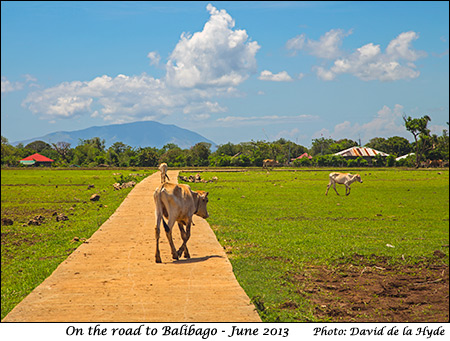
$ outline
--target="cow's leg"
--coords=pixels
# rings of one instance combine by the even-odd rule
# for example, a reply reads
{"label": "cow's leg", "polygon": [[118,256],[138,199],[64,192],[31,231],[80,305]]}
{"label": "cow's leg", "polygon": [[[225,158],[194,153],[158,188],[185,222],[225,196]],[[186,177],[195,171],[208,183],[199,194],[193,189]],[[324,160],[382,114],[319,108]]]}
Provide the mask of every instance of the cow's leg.
{"label": "cow's leg", "polygon": [[186,237],[185,246],[185,250],[184,254],[185,258],[190,258],[190,256],[189,252],[187,248],[187,241],[189,240],[190,236],[191,223],[188,223],[186,227]]}
{"label": "cow's leg", "polygon": [[172,256],[173,259],[178,260],[178,254],[175,248],[172,236],[172,229],[174,225],[175,221],[169,218],[168,222],[166,225],[163,219],[163,222],[167,238],[169,242],[171,248]]}
{"label": "cow's leg", "polygon": [[328,192],[330,187],[332,186],[332,183],[331,180],[327,186],[327,189],[325,194],[326,196]]}
{"label": "cow's leg", "polygon": [[179,224],[179,226],[183,241],[183,243],[178,251],[178,254],[180,257],[183,252],[184,250],[184,257],[186,258],[190,258],[190,255],[187,246],[187,241],[188,241],[190,237],[190,233],[191,223],[189,222],[186,226],[186,231],[184,230],[183,225]]}
{"label": "cow's leg", "polygon": [[336,182],[334,182],[333,187],[336,193],[336,194],[340,196],[340,195],[337,190],[336,187]]}
{"label": "cow's leg", "polygon": [[181,257],[181,255],[183,252],[184,250],[184,257],[186,258],[190,258],[190,255],[186,244],[190,237],[190,223],[188,223],[186,227],[186,232],[184,229],[184,225],[180,223],[178,223],[180,231],[183,241],[183,243],[177,252],[179,257]]}
{"label": "cow's leg", "polygon": [[156,244],[156,248],[155,259],[156,263],[161,263],[160,251],[159,248],[160,230],[161,216],[157,216],[156,221],[157,219],[155,231]]}
{"label": "cow's leg", "polygon": [[[346,195],[348,196],[350,193],[351,187],[346,185]],[[347,192],[348,189],[348,194]]]}
{"label": "cow's leg", "polygon": [[181,237],[183,241],[182,245],[180,247],[177,252],[180,258],[183,252],[185,247],[186,233],[185,231],[182,223],[178,222],[178,224],[180,231]]}

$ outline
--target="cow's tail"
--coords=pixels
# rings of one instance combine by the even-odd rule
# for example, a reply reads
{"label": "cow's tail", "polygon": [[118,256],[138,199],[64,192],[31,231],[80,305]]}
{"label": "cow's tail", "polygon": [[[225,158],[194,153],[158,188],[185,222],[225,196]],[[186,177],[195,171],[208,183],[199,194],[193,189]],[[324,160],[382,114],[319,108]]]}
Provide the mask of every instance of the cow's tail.
{"label": "cow's tail", "polygon": [[164,211],[163,204],[161,200],[161,192],[164,190],[163,187],[162,185],[160,189],[159,187],[155,192],[154,196],[156,208],[156,220],[158,225],[158,219],[161,219],[165,230],[166,232],[170,232],[170,229],[167,223],[165,222],[164,217]]}

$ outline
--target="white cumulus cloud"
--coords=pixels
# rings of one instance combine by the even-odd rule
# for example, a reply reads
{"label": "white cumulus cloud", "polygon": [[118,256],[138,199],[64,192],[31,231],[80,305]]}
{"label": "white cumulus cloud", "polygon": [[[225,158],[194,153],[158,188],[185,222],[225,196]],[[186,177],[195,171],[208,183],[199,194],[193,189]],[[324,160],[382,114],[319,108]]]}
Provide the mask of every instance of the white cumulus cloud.
{"label": "white cumulus cloud", "polygon": [[13,83],[8,80],[7,77],[3,76],[1,78],[1,93],[5,93],[14,91],[19,90],[21,90],[23,87],[23,83],[17,82]]}
{"label": "white cumulus cloud", "polygon": [[[22,105],[41,117],[50,120],[85,115],[102,118],[111,123],[119,123],[160,118],[177,112],[186,114],[195,119],[204,119],[212,114],[227,111],[215,99],[216,97],[237,95],[236,87],[257,70],[255,54],[260,47],[257,43],[250,40],[245,30],[234,29],[235,23],[231,16],[224,10],[219,10],[208,3],[207,9],[211,15],[202,30],[191,35],[183,33],[178,43],[168,58],[165,77],[158,79],[143,73],[139,75],[129,76],[120,74],[114,77],[105,75],[86,81],[65,82],[49,88],[29,93]],[[157,51],[147,53],[151,65],[159,65],[161,57]],[[13,85],[7,79],[2,77],[2,92],[12,91]]]}
{"label": "white cumulus cloud", "polygon": [[385,81],[393,81],[403,79],[413,79],[419,77],[420,73],[413,62],[422,57],[426,56],[425,52],[413,49],[412,42],[419,38],[418,34],[412,31],[400,33],[397,37],[390,41],[384,52],[383,52],[379,44],[369,43],[357,48],[351,53],[344,53],[341,49],[343,38],[352,33],[339,29],[335,29],[328,32],[317,41],[310,40],[303,34],[290,39],[286,44],[286,48],[293,51],[304,51],[323,60],[332,60],[331,66],[327,68],[322,64],[319,66],[314,66],[313,70],[320,79],[328,81],[333,80],[340,74],[351,74],[364,81],[376,80]]}
{"label": "white cumulus cloud", "polygon": [[351,34],[351,31],[347,32],[341,29],[332,29],[320,37],[318,41],[311,40],[306,38],[304,34],[299,35],[289,40],[286,44],[286,48],[295,52],[302,50],[314,56],[321,58],[328,59],[332,59],[337,57],[342,54],[340,47],[342,43],[343,38]]}
{"label": "white cumulus cloud", "polygon": [[273,74],[271,71],[265,70],[264,71],[263,70],[258,78],[258,79],[266,81],[271,81],[282,82],[291,81],[293,80],[290,76],[286,71],[282,71],[276,74]]}
{"label": "white cumulus cloud", "polygon": [[18,91],[24,89],[25,85],[27,85],[30,87],[35,87],[37,86],[36,82],[38,82],[36,78],[29,74],[25,74],[21,76],[26,80],[23,82],[18,82],[20,81],[12,82],[5,76],[1,76],[1,93],[5,93],[9,92]]}
{"label": "white cumulus cloud", "polygon": [[404,125],[402,117],[404,112],[404,107],[399,104],[395,104],[393,108],[384,105],[369,122],[361,124],[356,122],[345,121],[338,124],[330,131],[325,128],[315,133],[312,137],[326,136],[330,136],[334,139],[349,138],[355,140],[359,137],[366,142],[375,137],[385,137],[398,136],[409,137]]}
{"label": "white cumulus cloud", "polygon": [[[407,32],[401,34],[396,38],[390,42],[384,54],[381,50],[380,46],[372,43],[367,44],[359,48],[349,56],[335,60],[334,64],[328,71],[335,75],[347,73],[352,74],[361,79],[367,81],[372,80],[389,81],[393,81],[401,79],[410,79],[417,78],[420,74],[416,67],[412,62],[425,55],[422,51],[416,51],[411,48],[411,41],[419,37],[413,32]],[[406,59],[407,63],[401,63]]]}
{"label": "white cumulus cloud", "polygon": [[159,65],[160,60],[160,56],[158,52],[154,51],[150,52],[149,52],[147,56],[150,60],[150,65]]}
{"label": "white cumulus cloud", "polygon": [[256,72],[256,60],[255,56],[260,47],[256,42],[250,41],[245,30],[233,30],[235,23],[231,16],[224,10],[218,10],[209,3],[207,9],[211,15],[209,20],[204,26],[202,31],[190,35],[183,33],[178,43],[172,52],[166,65],[166,79],[169,85],[185,88],[190,88],[200,86],[233,87],[238,85],[247,79],[250,73]]}

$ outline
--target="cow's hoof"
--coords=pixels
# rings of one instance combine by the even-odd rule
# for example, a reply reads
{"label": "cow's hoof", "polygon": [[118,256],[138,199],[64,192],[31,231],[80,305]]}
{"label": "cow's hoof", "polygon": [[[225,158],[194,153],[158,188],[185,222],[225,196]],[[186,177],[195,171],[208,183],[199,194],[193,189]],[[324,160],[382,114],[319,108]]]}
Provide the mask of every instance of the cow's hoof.
{"label": "cow's hoof", "polygon": [[173,256],[172,254],[172,258],[175,260],[179,260],[178,254],[174,254]]}
{"label": "cow's hoof", "polygon": [[157,263],[162,263],[161,259],[159,258],[158,260],[158,258],[154,261]]}

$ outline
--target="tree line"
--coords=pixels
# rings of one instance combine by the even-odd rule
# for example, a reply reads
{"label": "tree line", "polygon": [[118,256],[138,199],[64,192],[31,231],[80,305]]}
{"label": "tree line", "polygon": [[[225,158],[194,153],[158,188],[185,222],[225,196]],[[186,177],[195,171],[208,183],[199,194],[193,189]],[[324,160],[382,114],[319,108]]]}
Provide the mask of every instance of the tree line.
{"label": "tree line", "polygon": [[[21,165],[18,161],[34,153],[38,153],[54,160],[53,167],[67,167],[71,166],[90,167],[106,166],[117,167],[154,167],[163,162],[167,163],[169,167],[249,167],[253,166],[261,167],[264,159],[276,159],[280,164],[298,166],[325,166],[344,167],[365,166],[369,165],[369,161],[361,157],[354,159],[348,159],[333,154],[358,145],[356,141],[345,139],[336,140],[322,137],[317,139],[313,139],[311,149],[282,138],[274,142],[260,141],[253,141],[234,144],[230,142],[225,144],[219,145],[215,151],[211,151],[211,143],[201,142],[188,149],[182,149],[172,142],[159,149],[154,147],[144,147],[134,148],[121,142],[116,142],[108,148],[104,147],[106,142],[98,137],[84,140],[80,139],[78,145],[72,149],[70,144],[62,141],[50,144],[43,141],[34,141],[24,146],[20,144],[14,147],[2,135],[1,140],[1,167]],[[376,137],[371,139],[365,146],[387,153],[388,157],[377,156],[371,161],[374,166],[394,166],[419,167],[424,160],[449,160],[449,138],[448,131],[444,129],[441,136],[431,134],[427,126],[430,119],[428,115],[417,119],[409,117],[404,117],[405,127],[414,137],[414,141],[410,143],[406,138],[395,136],[388,138]],[[415,153],[409,157],[396,162],[396,157],[409,154]],[[292,160],[307,152],[312,158],[305,157],[301,159]]]}

